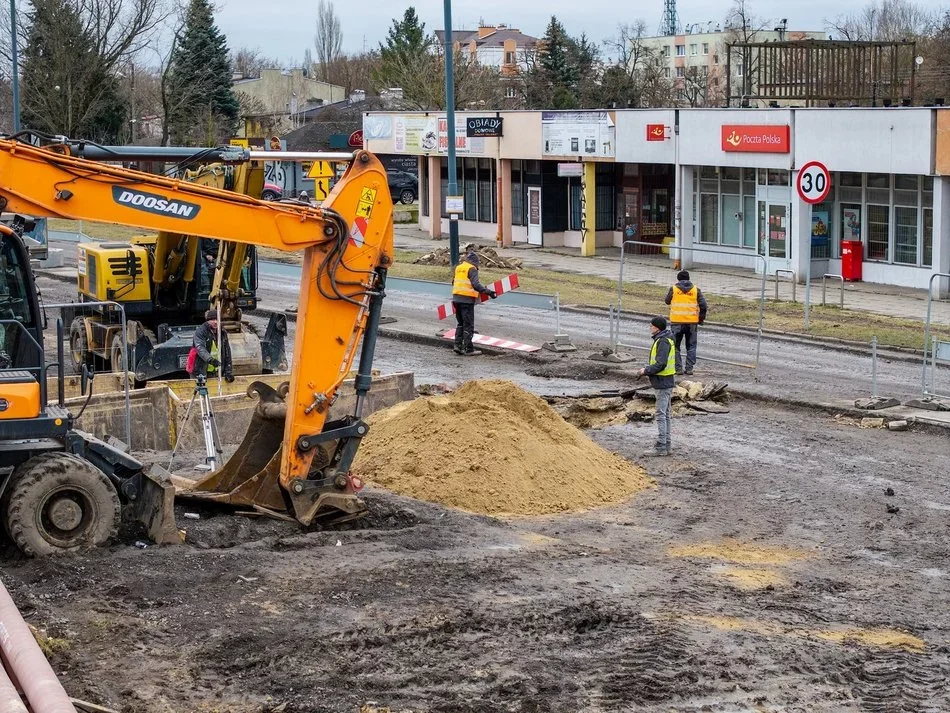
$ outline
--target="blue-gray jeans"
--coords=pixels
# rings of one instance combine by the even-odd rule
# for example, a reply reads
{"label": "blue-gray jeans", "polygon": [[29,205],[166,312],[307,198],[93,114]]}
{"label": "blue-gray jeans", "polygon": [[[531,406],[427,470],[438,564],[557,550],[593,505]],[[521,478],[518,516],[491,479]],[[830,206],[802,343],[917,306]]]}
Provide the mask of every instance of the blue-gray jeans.
{"label": "blue-gray jeans", "polygon": [[665,389],[655,389],[656,399],[656,405],[655,418],[658,430],[658,437],[656,445],[658,449],[669,449],[671,445],[671,410],[672,388]]}
{"label": "blue-gray jeans", "polygon": [[683,362],[681,345],[685,338],[686,348],[686,353],[685,366],[686,370],[691,371],[695,365],[697,358],[697,348],[698,324],[687,323],[689,324],[672,324],[672,330],[674,335],[675,351],[676,371],[683,371]]}

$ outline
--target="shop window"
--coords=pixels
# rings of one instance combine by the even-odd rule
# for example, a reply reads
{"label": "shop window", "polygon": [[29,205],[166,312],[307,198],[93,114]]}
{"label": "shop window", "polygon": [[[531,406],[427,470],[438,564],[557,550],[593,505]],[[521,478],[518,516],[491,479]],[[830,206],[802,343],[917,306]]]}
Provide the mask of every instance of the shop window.
{"label": "shop window", "polygon": [[905,175],[901,174],[899,175],[895,175],[894,184],[895,190],[911,191],[916,192],[918,189],[918,177],[913,175]]}
{"label": "shop window", "polygon": [[740,246],[742,242],[742,222],[739,218],[742,211],[742,205],[740,195],[724,194],[721,197],[721,221],[722,229],[721,244],[729,246]]}
{"label": "shop window", "polygon": [[926,267],[931,267],[933,262],[932,254],[933,250],[933,211],[930,207],[923,209],[923,226],[922,265]]}
{"label": "shop window", "polygon": [[602,185],[598,184],[595,188],[596,212],[596,230],[613,230],[615,226],[614,216],[615,212],[615,190],[613,185]]}
{"label": "shop window", "polygon": [[421,172],[421,181],[419,201],[422,215],[426,217],[430,216],[429,201],[429,161],[425,158],[420,156],[419,161]]}
{"label": "shop window", "polygon": [[918,261],[918,212],[916,208],[904,207],[895,207],[895,254],[894,259],[896,263],[912,264],[916,265]]}
{"label": "shop window", "polygon": [[890,174],[870,173],[867,176],[867,182],[866,184],[868,188],[889,189],[890,187]]}
{"label": "shop window", "polygon": [[710,166],[703,166],[700,170],[700,177],[706,179],[718,179],[718,172],[716,167]]}
{"label": "shop window", "polygon": [[862,173],[846,172],[839,173],[839,182],[841,186],[862,187]]}
{"label": "shop window", "polygon": [[477,189],[478,188],[476,159],[468,158],[462,159],[461,185],[459,187],[462,195],[464,196],[464,220],[469,221],[473,221],[477,220],[477,202],[478,198]]}
{"label": "shop window", "polygon": [[778,169],[768,169],[768,186],[789,186],[789,171]]}
{"label": "shop window", "polygon": [[716,244],[718,240],[719,194],[704,194],[701,195],[700,226],[700,243],[707,243]]}
{"label": "shop window", "polygon": [[753,249],[756,247],[756,203],[754,195],[746,195],[744,198],[744,206],[742,225],[743,223],[743,247]]}
{"label": "shop window", "polygon": [[478,162],[478,221],[483,222],[495,222],[496,209],[495,192],[496,187],[495,168],[495,160],[488,158],[480,158]]}
{"label": "shop window", "polygon": [[889,261],[889,230],[890,208],[886,205],[868,205],[867,238],[867,255],[869,260]]}
{"label": "shop window", "polygon": [[579,182],[575,182],[573,178],[568,178],[569,186],[568,186],[570,202],[569,227],[570,230],[580,231],[583,227],[582,218],[582,187]]}
{"label": "shop window", "polygon": [[524,207],[524,192],[523,181],[522,162],[514,159],[511,163],[511,193],[512,225],[525,226]]}
{"label": "shop window", "polygon": [[840,241],[862,241],[862,205],[854,203],[842,203],[841,208],[841,220],[840,224],[841,230]]}

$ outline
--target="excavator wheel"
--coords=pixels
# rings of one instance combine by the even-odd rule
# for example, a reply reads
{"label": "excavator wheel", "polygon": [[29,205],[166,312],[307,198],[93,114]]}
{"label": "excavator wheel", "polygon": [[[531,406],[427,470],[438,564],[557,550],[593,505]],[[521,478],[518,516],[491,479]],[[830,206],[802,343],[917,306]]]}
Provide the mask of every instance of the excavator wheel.
{"label": "excavator wheel", "polygon": [[70,326],[69,344],[70,358],[73,366],[78,373],[84,364],[88,366],[92,366],[91,357],[89,351],[87,338],[84,321],[82,317],[75,317]]}
{"label": "excavator wheel", "polygon": [[117,333],[113,338],[110,351],[112,371],[118,373],[123,373],[127,371],[132,371],[133,369],[127,367],[126,354],[122,338],[121,333]]}
{"label": "excavator wheel", "polygon": [[11,477],[6,500],[5,521],[9,536],[26,556],[46,556],[83,548],[101,546],[116,535],[121,514],[119,497],[113,485],[103,473],[89,462],[71,453],[56,452],[37,455],[18,466]]}

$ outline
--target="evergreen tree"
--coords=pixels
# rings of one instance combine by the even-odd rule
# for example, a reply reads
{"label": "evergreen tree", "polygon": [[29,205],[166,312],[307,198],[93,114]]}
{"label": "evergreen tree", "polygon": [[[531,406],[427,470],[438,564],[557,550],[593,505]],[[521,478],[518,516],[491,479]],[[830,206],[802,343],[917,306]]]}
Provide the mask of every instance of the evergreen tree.
{"label": "evergreen tree", "polygon": [[380,55],[383,65],[389,63],[398,65],[413,61],[421,55],[428,52],[432,44],[433,39],[425,34],[425,24],[420,22],[414,7],[410,6],[405,10],[402,21],[394,20],[393,25],[389,30],[386,42],[380,44]]}
{"label": "evergreen tree", "polygon": [[435,41],[434,36],[426,35],[424,23],[420,22],[414,8],[410,6],[405,10],[402,20],[394,20],[385,43],[379,44],[380,62],[372,78],[379,89],[398,87],[403,90],[403,105],[409,108],[418,109],[434,108],[444,101],[444,93],[439,88],[439,71],[442,66],[439,58],[430,51]]}
{"label": "evergreen tree", "polygon": [[30,28],[22,55],[22,116],[25,127],[52,134],[61,134],[76,139],[87,139],[103,143],[116,143],[125,121],[127,110],[120,96],[117,80],[108,69],[93,39],[85,29],[79,9],[68,0],[35,0],[29,16]]}
{"label": "evergreen tree", "polygon": [[185,145],[214,145],[226,142],[234,133],[239,119],[240,103],[232,88],[232,75],[226,39],[214,23],[211,4],[206,0],[190,0],[186,17],[184,31],[172,54],[166,100],[169,135],[174,143]]}

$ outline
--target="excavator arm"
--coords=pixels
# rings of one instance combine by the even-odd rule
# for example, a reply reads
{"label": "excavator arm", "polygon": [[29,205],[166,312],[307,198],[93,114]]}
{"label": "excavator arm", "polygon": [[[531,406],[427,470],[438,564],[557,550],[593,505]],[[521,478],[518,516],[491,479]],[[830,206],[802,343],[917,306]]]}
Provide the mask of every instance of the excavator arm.
{"label": "excavator arm", "polygon": [[[359,150],[321,207],[261,201],[239,193],[94,162],[70,155],[66,144],[51,150],[0,138],[0,210],[37,216],[108,222],[172,234],[191,235],[302,253],[302,273],[290,383],[276,396],[264,384],[252,387],[262,399],[257,411],[272,433],[279,423],[279,450],[265,437],[248,436],[237,455],[219,471],[198,484],[193,494],[236,504],[258,505],[273,510],[289,510],[301,522],[308,523],[325,510],[347,517],[359,514],[362,504],[354,497],[359,485],[347,475],[359,441],[368,429],[359,416],[371,381],[372,361],[387,272],[393,253],[392,203],[384,166],[370,153]],[[356,382],[357,400],[353,415],[329,424],[326,416],[363,343]],[[271,455],[265,459],[263,448],[270,448]]]}

